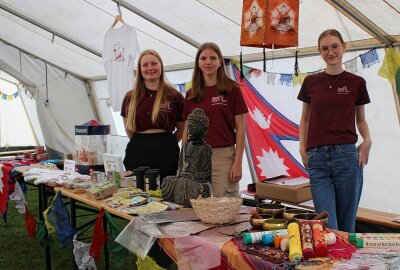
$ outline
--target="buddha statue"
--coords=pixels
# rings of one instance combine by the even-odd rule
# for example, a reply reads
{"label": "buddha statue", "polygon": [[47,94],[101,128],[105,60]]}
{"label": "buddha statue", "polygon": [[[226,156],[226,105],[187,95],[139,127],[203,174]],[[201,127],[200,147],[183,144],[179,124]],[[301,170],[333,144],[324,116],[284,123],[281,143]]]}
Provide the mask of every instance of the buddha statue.
{"label": "buddha statue", "polygon": [[190,199],[195,199],[200,197],[205,198],[211,196],[211,159],[212,151],[210,146],[205,141],[206,134],[208,129],[209,120],[202,109],[196,108],[188,117],[187,140],[182,146],[180,154],[178,168],[176,176],[168,176],[163,179],[161,189],[162,195],[164,200],[176,203],[191,208]]}

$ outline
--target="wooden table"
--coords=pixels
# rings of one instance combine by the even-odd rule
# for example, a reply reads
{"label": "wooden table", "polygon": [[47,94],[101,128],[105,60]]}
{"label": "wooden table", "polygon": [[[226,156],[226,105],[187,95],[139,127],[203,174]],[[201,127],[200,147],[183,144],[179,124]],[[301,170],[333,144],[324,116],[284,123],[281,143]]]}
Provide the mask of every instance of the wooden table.
{"label": "wooden table", "polygon": [[[380,211],[361,207],[359,207],[357,213],[356,219],[359,221],[374,225],[380,226],[391,229],[393,232],[400,233],[400,224],[393,221],[394,218],[400,216],[400,214],[397,214]],[[284,201],[278,201],[281,203],[296,207],[312,210],[314,210],[313,204],[308,203],[312,201],[309,201],[301,203],[296,203]],[[272,200],[268,198],[256,195],[255,198],[260,201],[265,199],[277,202],[276,200]]]}
{"label": "wooden table", "polygon": [[[81,209],[92,212],[99,212],[103,208],[109,212],[110,214],[129,221],[135,217],[121,212],[111,207],[106,203],[102,200],[96,200],[91,198],[85,193],[77,193],[73,190],[62,187],[49,185],[53,187],[55,192],[61,192],[61,196],[67,197],[70,203],[70,212],[71,224],[76,230],[76,209]],[[46,188],[45,184],[38,185],[39,191],[39,219],[43,221],[43,211],[47,209],[48,205],[48,200]],[[50,247],[45,247],[45,270],[51,270],[51,260]],[[109,255],[107,251],[107,243],[104,245],[105,249],[104,255],[105,257],[105,268],[109,270]],[[96,209],[91,209],[87,207],[81,206],[77,206],[76,202],[79,202],[92,207]],[[105,218],[103,224],[105,231],[107,231],[107,223]]]}

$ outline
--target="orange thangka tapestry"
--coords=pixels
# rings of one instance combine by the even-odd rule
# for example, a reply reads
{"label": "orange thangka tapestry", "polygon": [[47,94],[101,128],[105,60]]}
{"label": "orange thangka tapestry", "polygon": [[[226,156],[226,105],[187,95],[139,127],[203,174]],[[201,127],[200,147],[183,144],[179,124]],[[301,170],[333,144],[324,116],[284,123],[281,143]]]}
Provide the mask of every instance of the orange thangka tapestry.
{"label": "orange thangka tapestry", "polygon": [[241,31],[241,37],[240,46],[271,48],[279,48],[294,47],[298,46],[298,33],[299,11],[299,0],[243,0],[242,24]]}

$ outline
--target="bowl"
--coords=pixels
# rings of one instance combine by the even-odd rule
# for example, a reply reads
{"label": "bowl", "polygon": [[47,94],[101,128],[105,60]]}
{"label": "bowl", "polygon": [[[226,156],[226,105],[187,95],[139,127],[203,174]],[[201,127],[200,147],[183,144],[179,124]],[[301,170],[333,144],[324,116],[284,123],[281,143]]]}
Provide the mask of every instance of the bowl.
{"label": "bowl", "polygon": [[317,214],[315,213],[306,213],[302,214],[298,214],[293,216],[293,221],[299,224],[300,227],[301,222],[306,221],[311,222],[311,226],[313,221],[321,221],[322,224],[324,229],[325,229],[327,224],[327,219],[329,218],[317,219],[313,219],[315,218]]}
{"label": "bowl", "polygon": [[283,219],[270,219],[265,221],[264,221],[263,225],[263,229],[266,231],[274,230],[285,229],[287,228],[288,222],[287,220]]}
{"label": "bowl", "polygon": [[273,215],[274,218],[278,218],[282,217],[282,215],[286,207],[284,205],[272,203],[261,203],[256,206],[257,212],[257,213],[262,214],[269,214]]}
{"label": "bowl", "polygon": [[250,219],[250,223],[253,228],[257,230],[263,230],[263,224],[265,221],[273,218],[273,216],[269,214],[260,214],[258,215],[262,218],[255,218],[251,217]]}
{"label": "bowl", "polygon": [[283,213],[283,218],[287,220],[288,220],[289,223],[293,221],[293,217],[298,214],[302,214],[311,213],[313,212],[305,209],[285,209],[285,211]]}

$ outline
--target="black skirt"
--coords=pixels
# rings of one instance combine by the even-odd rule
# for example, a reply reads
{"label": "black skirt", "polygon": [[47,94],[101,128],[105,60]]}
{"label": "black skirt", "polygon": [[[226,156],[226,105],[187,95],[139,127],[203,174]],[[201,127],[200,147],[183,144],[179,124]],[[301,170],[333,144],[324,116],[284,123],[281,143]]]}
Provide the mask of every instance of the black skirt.
{"label": "black skirt", "polygon": [[162,133],[134,133],[134,134],[127,145],[126,150],[126,154],[124,160],[125,170],[131,170],[143,166],[148,166],[159,169],[161,182],[164,177],[171,175],[176,175],[179,158],[179,147],[175,135],[170,132],[166,132]]}

